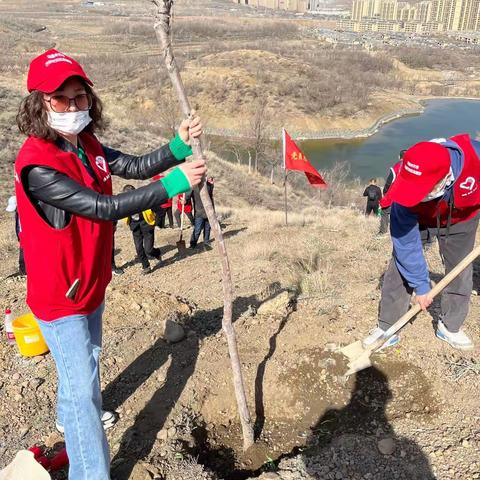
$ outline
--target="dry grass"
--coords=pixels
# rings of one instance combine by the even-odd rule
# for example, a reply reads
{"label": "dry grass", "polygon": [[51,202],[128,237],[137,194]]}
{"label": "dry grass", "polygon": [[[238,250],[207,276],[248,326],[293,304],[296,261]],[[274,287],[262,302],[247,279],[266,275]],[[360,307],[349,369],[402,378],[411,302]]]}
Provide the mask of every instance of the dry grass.
{"label": "dry grass", "polygon": [[427,47],[403,47],[390,50],[390,54],[411,68],[439,70],[452,70],[458,72],[470,72],[474,69],[480,67],[480,62],[477,55],[473,55],[468,51],[462,51],[458,49],[444,49],[440,50]]}
{"label": "dry grass", "polygon": [[[333,46],[316,38],[309,27],[315,24],[293,19],[256,18],[233,12],[223,3],[201,0],[178,2],[174,23],[174,37],[176,52],[190,96],[214,127],[241,131],[255,107],[258,96],[266,99],[273,118],[281,115],[287,127],[291,124],[299,130],[311,131],[329,127],[340,120],[351,124],[367,122],[391,107],[377,101],[374,93],[387,90],[392,97],[411,88],[411,83],[392,60],[395,56],[407,64],[418,63],[414,66],[473,73],[477,70],[478,62],[470,52],[403,50],[396,52],[368,51],[355,47]],[[4,75],[16,83],[24,74],[29,60],[38,52],[54,45],[79,57],[96,82],[97,89],[111,101],[121,105],[112,117],[113,127],[127,117],[141,131],[158,128],[160,104],[157,100],[166,94],[168,82],[161,64],[160,51],[155,40],[151,10],[139,1],[118,1],[100,8],[86,9],[77,4],[68,5],[50,1],[44,8],[44,14],[38,14],[38,5],[26,2],[2,2],[0,29],[0,76]],[[442,82],[431,82],[431,89],[444,89]],[[18,10],[26,12],[23,16],[11,13]],[[126,20],[124,16],[112,14],[132,15]]]}
{"label": "dry grass", "polygon": [[[234,256],[240,258],[242,263],[267,265],[277,271],[279,281],[288,288],[296,291],[303,296],[323,298],[326,306],[338,303],[342,290],[350,288],[339,278],[338,271],[348,269],[352,288],[356,285],[371,282],[380,276],[389,252],[389,239],[377,239],[378,219],[365,219],[362,214],[352,210],[335,207],[330,209],[317,209],[311,208],[292,216],[292,224],[285,226],[283,212],[273,212],[258,207],[249,209],[239,208],[229,209],[229,222],[240,227],[244,225],[248,228],[236,236],[236,240],[229,245]],[[365,295],[365,291],[359,291],[355,294],[360,297]],[[379,261],[379,257],[386,257],[384,262]]]}

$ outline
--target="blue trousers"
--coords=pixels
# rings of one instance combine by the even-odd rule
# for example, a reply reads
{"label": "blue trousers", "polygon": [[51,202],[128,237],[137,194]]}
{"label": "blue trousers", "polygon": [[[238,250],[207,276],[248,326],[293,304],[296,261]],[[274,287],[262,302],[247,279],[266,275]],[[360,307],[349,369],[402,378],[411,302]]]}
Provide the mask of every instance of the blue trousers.
{"label": "blue trousers", "polygon": [[193,249],[197,245],[200,235],[203,229],[203,237],[204,243],[208,244],[210,241],[210,236],[211,228],[208,219],[200,217],[194,217],[194,227],[190,242],[190,245]]}
{"label": "blue trousers", "polygon": [[101,392],[99,376],[99,358],[102,340],[102,316],[104,309],[104,302],[93,313],[86,315],[72,315],[59,318],[52,322],[47,322],[37,319],[43,335],[55,362],[58,378],[57,412],[58,422],[64,426],[66,447],[69,460],[69,480],[110,480],[110,460],[109,448],[101,420]]}

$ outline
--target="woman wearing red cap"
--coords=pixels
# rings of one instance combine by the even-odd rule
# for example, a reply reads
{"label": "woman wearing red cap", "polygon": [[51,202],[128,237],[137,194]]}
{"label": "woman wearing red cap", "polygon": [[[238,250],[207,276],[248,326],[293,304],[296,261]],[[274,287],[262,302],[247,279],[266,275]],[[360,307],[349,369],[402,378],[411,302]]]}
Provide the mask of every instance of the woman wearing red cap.
{"label": "woman wearing red cap", "polygon": [[22,101],[17,118],[20,131],[28,136],[17,157],[15,164],[15,181],[18,209],[22,225],[22,245],[28,267],[27,288],[27,303],[36,317],[56,364],[58,379],[57,428],[64,432],[70,464],[69,480],[109,480],[110,455],[104,429],[113,425],[113,413],[102,411],[98,363],[101,346],[101,330],[105,291],[111,278],[112,222],[158,205],[198,184],[206,171],[205,161],[197,161],[179,166],[159,181],[118,195],[112,195],[111,174],[128,179],[147,179],[184,161],[191,153],[190,138],[199,136],[202,131],[200,119],[195,115],[181,123],[178,134],[170,143],[146,155],[134,156],[103,146],[93,134],[103,128],[101,102],[92,89],[93,84],[77,61],[55,50],[49,50],[32,61],[29,68],[27,84],[29,95]]}

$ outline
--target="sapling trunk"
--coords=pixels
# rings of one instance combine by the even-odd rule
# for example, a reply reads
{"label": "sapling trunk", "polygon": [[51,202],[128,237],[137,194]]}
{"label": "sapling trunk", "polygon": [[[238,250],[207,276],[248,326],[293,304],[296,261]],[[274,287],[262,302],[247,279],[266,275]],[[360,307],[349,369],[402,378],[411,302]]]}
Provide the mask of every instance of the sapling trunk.
{"label": "sapling trunk", "polygon": [[[224,308],[222,326],[226,336],[233,374],[233,380],[235,392],[243,434],[243,442],[244,450],[248,449],[254,442],[254,432],[247,404],[243,377],[241,369],[235,333],[232,323],[232,315],[233,293],[230,266],[222,232],[207,190],[205,179],[203,179],[200,188],[200,196],[213,232],[219,256],[221,260],[224,300]],[[170,29],[174,0],[151,0],[157,8],[155,15],[155,30],[158,41],[162,49],[162,53],[168,73],[179,100],[182,112],[186,118],[190,115],[191,109],[181,77],[172,50]],[[204,158],[202,146],[199,139],[192,139],[191,142],[194,158],[199,159]]]}

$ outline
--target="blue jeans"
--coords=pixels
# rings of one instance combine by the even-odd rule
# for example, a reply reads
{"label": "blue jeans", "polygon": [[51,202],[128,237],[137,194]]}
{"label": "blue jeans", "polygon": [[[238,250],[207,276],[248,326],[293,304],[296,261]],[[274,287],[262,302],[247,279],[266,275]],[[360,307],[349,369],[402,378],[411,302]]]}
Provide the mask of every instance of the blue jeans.
{"label": "blue jeans", "polygon": [[69,480],[109,480],[110,460],[109,448],[101,420],[101,392],[99,376],[99,360],[102,338],[102,316],[104,309],[104,302],[93,313],[86,315],[72,315],[60,318],[52,322],[47,322],[37,319],[43,335],[55,362],[58,376],[58,387],[57,410],[58,422],[64,426],[66,446],[70,464],[69,469]]}
{"label": "blue jeans", "polygon": [[208,219],[200,217],[194,217],[194,228],[190,242],[190,246],[194,248],[197,244],[202,230],[203,230],[204,243],[208,244],[210,241],[210,236],[211,228]]}

